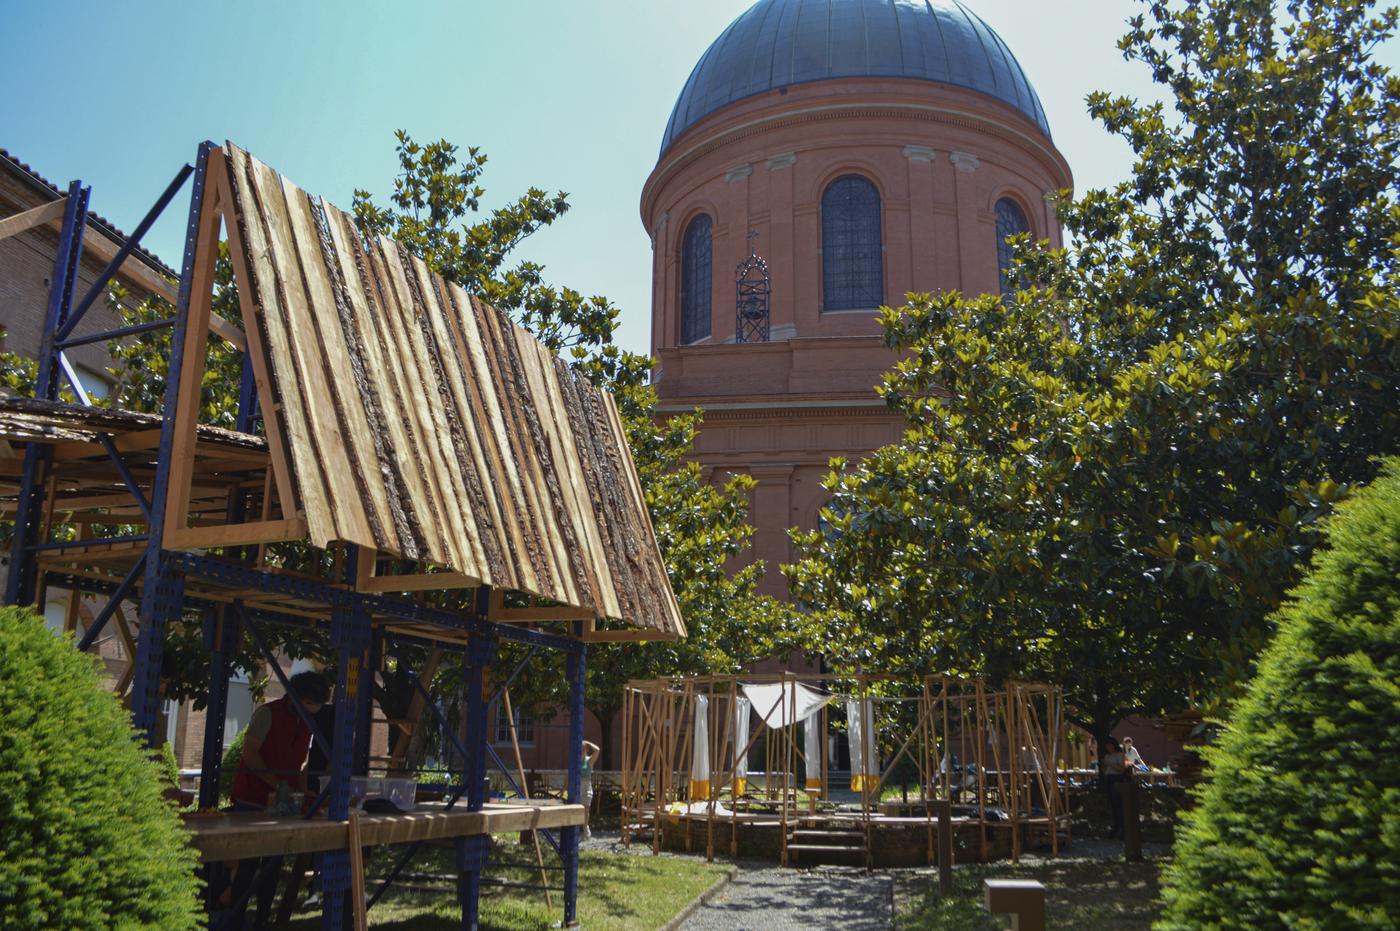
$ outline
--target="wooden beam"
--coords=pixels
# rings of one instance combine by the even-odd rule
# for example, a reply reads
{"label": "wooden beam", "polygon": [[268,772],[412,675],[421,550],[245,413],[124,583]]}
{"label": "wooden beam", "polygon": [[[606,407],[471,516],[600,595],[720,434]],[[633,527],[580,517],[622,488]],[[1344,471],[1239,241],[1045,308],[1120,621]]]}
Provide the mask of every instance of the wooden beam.
{"label": "wooden beam", "polygon": [[[196,244],[181,354],[181,361],[166,498],[164,505],[165,525],[163,530],[167,546],[177,547],[173,540],[187,526],[201,403],[201,386],[207,366],[207,333],[212,306],[212,286],[218,251],[218,235],[222,218],[219,186],[206,184],[198,218]],[[216,176],[221,165],[214,160],[217,149],[210,152],[205,177]]]}
{"label": "wooden beam", "polygon": [[65,208],[67,197],[63,196],[57,199],[0,220],[0,241],[56,219],[61,221]]}
{"label": "wooden beam", "polygon": [[585,634],[583,638],[584,642],[623,642],[646,641],[671,641],[677,639],[677,634],[647,629],[632,629],[628,630],[613,630],[595,631]]}
{"label": "wooden beam", "polygon": [[[158,448],[162,429],[155,428],[112,435],[113,446],[120,452],[126,452]],[[88,458],[105,455],[106,451],[100,443],[80,440],[56,442],[52,446],[53,458],[60,460]]]}
{"label": "wooden beam", "polygon": [[[419,677],[420,689],[415,689],[406,714],[406,719],[416,724],[421,718],[425,709],[424,692],[430,691],[432,682],[439,667],[443,655],[441,650],[435,647],[430,651]],[[410,749],[412,738],[412,730],[402,730],[390,754],[392,761],[401,768]]]}
{"label": "wooden beam", "polygon": [[303,540],[307,534],[306,522],[299,518],[283,519],[198,528],[183,527],[171,529],[168,524],[164,540],[167,549],[200,549],[231,546],[244,546],[269,543]]}
{"label": "wooden beam", "polygon": [[218,315],[211,312],[209,322],[209,330],[232,344],[241,350],[246,351],[248,346],[246,335],[242,329]]}
{"label": "wooden beam", "polygon": [[479,587],[482,580],[460,573],[440,572],[435,573],[382,576],[371,576],[363,580],[356,588],[360,591],[369,593],[390,592],[431,591]]}
{"label": "wooden beam", "polygon": [[501,608],[491,613],[490,620],[503,623],[522,622],[547,622],[592,621],[594,617],[593,613],[586,610],[569,606],[553,606],[549,607]]}

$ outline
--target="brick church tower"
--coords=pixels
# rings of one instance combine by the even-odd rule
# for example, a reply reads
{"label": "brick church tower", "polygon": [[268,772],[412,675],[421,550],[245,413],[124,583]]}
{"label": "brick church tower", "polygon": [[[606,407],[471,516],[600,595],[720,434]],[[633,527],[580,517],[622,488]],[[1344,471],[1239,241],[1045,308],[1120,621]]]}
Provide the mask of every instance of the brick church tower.
{"label": "brick church tower", "polygon": [[[758,480],[751,511],[757,557],[768,562],[765,590],[783,597],[786,583],[776,566],[791,560],[788,527],[815,528],[826,495],[820,484],[832,456],[855,459],[898,438],[902,424],[879,401],[873,387],[895,357],[881,345],[876,308],[902,304],[907,292],[997,292],[1008,253],[1002,238],[1020,230],[1059,245],[1061,229],[1044,196],[1072,184],[1068,165],[1055,147],[1035,90],[1003,41],[959,0],[760,0],[731,24],[700,58],[677,100],[641,199],[641,215],[653,243],[652,351],[663,412],[706,411],[695,455],[716,478],[744,471]],[[735,281],[751,251],[767,263],[748,262],[745,288]]]}

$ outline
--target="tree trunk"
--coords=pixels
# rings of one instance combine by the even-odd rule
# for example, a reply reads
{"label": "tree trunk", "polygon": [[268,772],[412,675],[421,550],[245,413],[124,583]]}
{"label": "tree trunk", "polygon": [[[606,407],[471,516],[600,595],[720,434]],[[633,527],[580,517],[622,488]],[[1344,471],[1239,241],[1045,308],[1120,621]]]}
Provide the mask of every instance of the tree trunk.
{"label": "tree trunk", "polygon": [[600,750],[598,762],[594,769],[615,769],[620,768],[620,762],[614,760],[612,750],[614,727],[614,720],[620,708],[596,706],[587,708],[598,719],[600,731],[599,744]]}

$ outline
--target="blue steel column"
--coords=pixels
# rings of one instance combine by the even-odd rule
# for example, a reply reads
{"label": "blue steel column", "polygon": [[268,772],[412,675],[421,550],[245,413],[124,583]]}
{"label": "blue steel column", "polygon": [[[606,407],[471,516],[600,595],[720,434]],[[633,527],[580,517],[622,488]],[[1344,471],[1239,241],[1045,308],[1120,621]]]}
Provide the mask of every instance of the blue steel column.
{"label": "blue steel column", "polygon": [[[360,689],[368,686],[363,675],[366,648],[369,642],[370,616],[360,608],[337,605],[331,609],[331,647],[336,656],[337,674],[334,699],[335,715],[334,729],[328,737],[331,744],[329,767],[330,786],[327,795],[327,820],[344,821],[348,819],[355,736]],[[344,927],[350,882],[348,850],[325,852],[321,856],[323,892],[323,928],[339,931]]]}
{"label": "blue steel column", "polygon": [[370,763],[373,722],[373,700],[377,673],[383,648],[383,636],[381,631],[372,631],[369,639],[368,650],[362,673],[362,683],[360,691],[355,738],[354,772],[359,775],[367,775]]}
{"label": "blue steel column", "polygon": [[155,743],[156,698],[167,623],[180,615],[183,608],[183,575],[177,577],[172,564],[163,554],[162,540],[179,386],[184,363],[183,354],[207,175],[208,161],[211,144],[206,142],[199,147],[193,181],[180,284],[173,327],[158,460],[152,487],[146,565],[131,705],[135,725],[153,747]]}
{"label": "blue steel column", "polygon": [[[499,647],[499,640],[493,635],[474,634],[468,639],[465,666],[466,714],[466,732],[465,749],[468,754],[464,762],[465,797],[468,811],[481,811],[485,804],[487,710],[484,692],[486,670],[494,663]],[[489,853],[490,841],[488,834],[457,838],[455,842],[457,867],[459,875],[458,888],[462,912],[462,927],[468,931],[477,931],[482,869]]]}
{"label": "blue steel column", "polygon": [[240,633],[237,614],[224,606],[206,611],[204,625],[204,639],[211,656],[209,685],[206,702],[206,721],[202,748],[199,805],[201,809],[218,807],[220,799],[219,786],[224,745],[229,678],[237,648]]}
{"label": "blue steel column", "polygon": [[[581,770],[584,734],[584,690],[586,671],[586,646],[580,642],[576,651],[566,657],[566,673],[570,691],[569,720],[567,795],[570,804],[582,803]],[[560,853],[564,868],[564,923],[567,928],[577,926],[577,908],[580,828],[576,826],[562,828]]]}
{"label": "blue steel column", "polygon": [[[39,364],[34,396],[39,399],[56,400],[58,396],[58,373],[56,339],[57,330],[66,322],[75,290],[75,281],[80,263],[90,190],[75,180],[69,186],[63,224],[53,270],[38,360]],[[48,444],[27,444],[22,470],[9,571],[6,584],[5,604],[31,604],[36,597],[36,562],[28,548],[36,544],[42,512],[43,497],[41,487],[44,467],[51,454]]]}

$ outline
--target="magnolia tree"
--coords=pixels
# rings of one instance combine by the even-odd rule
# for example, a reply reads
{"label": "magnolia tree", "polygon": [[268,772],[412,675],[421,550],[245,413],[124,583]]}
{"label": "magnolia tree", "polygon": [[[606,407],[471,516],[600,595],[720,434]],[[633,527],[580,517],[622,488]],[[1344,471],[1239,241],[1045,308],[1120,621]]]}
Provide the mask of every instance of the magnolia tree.
{"label": "magnolia tree", "polygon": [[1166,104],[1092,94],[1090,111],[1136,153],[1129,181],[1056,203],[1072,244],[1065,250],[1017,249],[1016,290],[1005,296],[911,295],[907,306],[881,311],[886,343],[903,356],[879,390],[908,423],[903,439],[854,466],[838,462],[829,477],[828,533],[796,535],[800,561],[789,569],[795,594],[816,610],[809,641],[840,667],[922,672],[944,668],[999,677],[1039,677],[1063,684],[1081,722],[1102,736],[1127,712],[1156,711],[1229,693],[1220,683],[1242,680],[1270,632],[1267,617],[1308,562],[1323,515],[1377,469],[1374,457],[1400,447],[1400,326],[1396,281],[1400,223],[1395,201],[1400,83],[1370,56],[1397,21],[1365,2],[1193,0],[1147,3],[1120,44],[1125,56],[1148,66]]}

